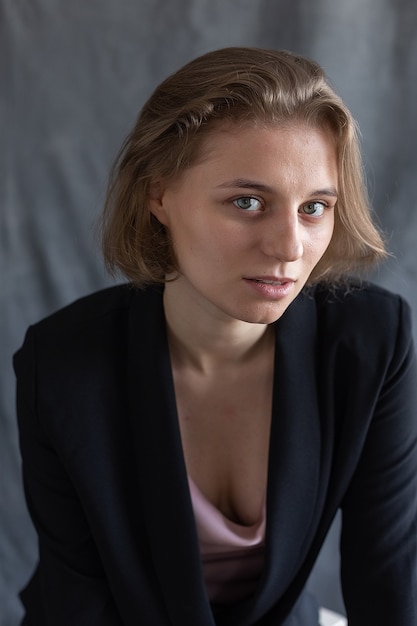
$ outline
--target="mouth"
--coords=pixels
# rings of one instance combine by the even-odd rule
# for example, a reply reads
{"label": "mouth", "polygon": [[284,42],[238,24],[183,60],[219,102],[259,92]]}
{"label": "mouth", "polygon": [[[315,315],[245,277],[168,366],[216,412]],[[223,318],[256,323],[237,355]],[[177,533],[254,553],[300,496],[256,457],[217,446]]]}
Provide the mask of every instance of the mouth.
{"label": "mouth", "polygon": [[286,280],[280,281],[279,281],[263,279],[251,279],[258,283],[273,285],[277,286],[287,284],[285,283],[290,282]]}
{"label": "mouth", "polygon": [[289,296],[294,291],[296,281],[290,278],[285,277],[279,278],[270,276],[270,277],[250,277],[244,278],[248,285],[251,285],[257,295],[268,300],[278,301]]}
{"label": "mouth", "polygon": [[295,279],[290,278],[286,277],[281,277],[281,278],[270,276],[272,277],[245,277],[246,279],[256,283],[276,286],[280,286],[285,285],[296,282]]}

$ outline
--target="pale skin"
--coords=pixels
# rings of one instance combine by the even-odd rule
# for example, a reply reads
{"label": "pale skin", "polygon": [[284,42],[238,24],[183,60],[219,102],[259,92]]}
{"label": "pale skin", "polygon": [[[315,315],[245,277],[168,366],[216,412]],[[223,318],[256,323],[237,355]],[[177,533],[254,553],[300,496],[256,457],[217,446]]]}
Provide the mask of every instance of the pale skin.
{"label": "pale skin", "polygon": [[336,147],[331,133],[296,123],[285,126],[225,128],[213,131],[205,141],[202,158],[177,180],[167,185],[154,186],[150,210],[168,230],[172,239],[180,271],[176,280],[167,283],[163,294],[180,428],[187,471],[204,495],[229,519],[248,526],[258,521],[266,494],[273,381],[274,345],[274,322],[280,318],[305,285],[313,269],[326,251],[332,237],[338,182]]}

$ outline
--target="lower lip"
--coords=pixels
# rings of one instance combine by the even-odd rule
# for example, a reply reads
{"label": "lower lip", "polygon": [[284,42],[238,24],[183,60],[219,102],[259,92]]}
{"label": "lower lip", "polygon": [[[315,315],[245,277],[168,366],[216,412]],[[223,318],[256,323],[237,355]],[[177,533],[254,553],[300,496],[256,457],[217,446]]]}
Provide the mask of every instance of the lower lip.
{"label": "lower lip", "polygon": [[294,282],[289,281],[279,285],[262,282],[250,279],[244,279],[246,283],[250,285],[258,294],[266,298],[273,300],[278,300],[286,297],[290,295],[294,287]]}

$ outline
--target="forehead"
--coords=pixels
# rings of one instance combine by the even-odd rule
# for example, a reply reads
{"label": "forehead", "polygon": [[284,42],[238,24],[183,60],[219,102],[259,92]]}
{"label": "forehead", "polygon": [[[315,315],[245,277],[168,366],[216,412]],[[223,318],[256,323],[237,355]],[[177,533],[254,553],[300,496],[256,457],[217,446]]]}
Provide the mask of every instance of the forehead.
{"label": "forehead", "polygon": [[219,127],[205,138],[199,158],[170,182],[169,186],[187,192],[212,188],[225,189],[233,187],[247,187],[293,191],[303,194],[306,190],[330,188],[338,190],[339,186],[337,152],[333,135],[325,130],[301,124],[271,125],[231,125]]}
{"label": "forehead", "polygon": [[255,120],[234,122],[221,120],[213,122],[206,130],[200,140],[197,159],[198,162],[203,162],[222,150],[226,145],[230,147],[234,145],[235,149],[244,149],[243,141],[254,143],[258,140],[266,141],[270,138],[275,140],[280,137],[285,141],[291,136],[304,136],[307,144],[310,137],[320,135],[330,145],[337,149],[338,141],[336,134],[329,125],[311,124],[301,120],[294,119],[277,123]]}
{"label": "forehead", "polygon": [[238,163],[261,162],[268,163],[271,159],[290,162],[291,160],[299,162],[304,159],[313,158],[321,161],[325,158],[337,161],[337,141],[335,135],[330,129],[298,122],[275,124],[246,123],[242,124],[219,124],[208,132],[202,140],[197,159],[194,165],[205,164],[212,162],[232,159]]}

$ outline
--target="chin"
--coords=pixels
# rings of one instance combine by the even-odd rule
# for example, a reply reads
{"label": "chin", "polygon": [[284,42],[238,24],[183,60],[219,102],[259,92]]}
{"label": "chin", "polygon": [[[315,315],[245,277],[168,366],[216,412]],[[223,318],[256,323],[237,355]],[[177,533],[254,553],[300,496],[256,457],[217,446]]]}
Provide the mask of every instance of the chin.
{"label": "chin", "polygon": [[247,311],[246,313],[238,317],[244,322],[256,324],[268,325],[273,323],[280,319],[287,309],[290,303],[284,306],[282,305],[280,306],[258,307],[256,311]]}

